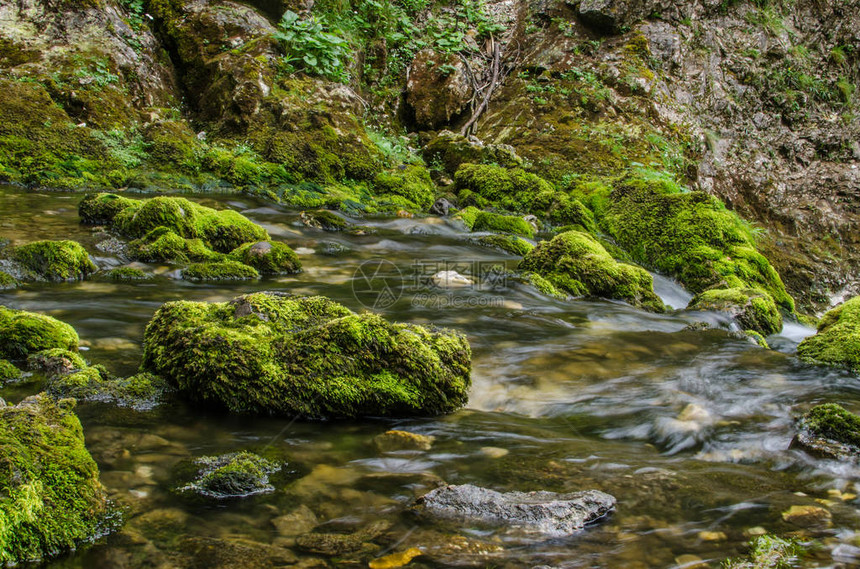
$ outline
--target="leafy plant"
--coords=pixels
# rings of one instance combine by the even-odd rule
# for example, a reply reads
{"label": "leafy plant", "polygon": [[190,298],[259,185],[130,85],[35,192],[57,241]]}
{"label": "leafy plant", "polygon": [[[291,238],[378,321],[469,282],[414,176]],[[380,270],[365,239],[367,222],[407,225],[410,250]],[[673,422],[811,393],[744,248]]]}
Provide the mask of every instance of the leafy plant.
{"label": "leafy plant", "polygon": [[338,35],[337,30],[329,30],[325,22],[313,16],[302,20],[295,12],[288,10],[283,16],[273,37],[280,42],[285,52],[285,56],[282,64],[287,72],[301,71],[344,83],[350,81],[346,63],[349,52],[348,41]]}

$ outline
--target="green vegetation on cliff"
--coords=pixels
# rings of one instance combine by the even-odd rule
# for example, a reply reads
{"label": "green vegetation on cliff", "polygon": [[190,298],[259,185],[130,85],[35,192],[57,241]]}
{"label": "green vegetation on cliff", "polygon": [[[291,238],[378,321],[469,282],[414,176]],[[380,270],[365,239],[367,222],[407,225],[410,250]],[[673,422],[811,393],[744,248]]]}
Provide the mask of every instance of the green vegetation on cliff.
{"label": "green vegetation on cliff", "polygon": [[241,413],[296,415],[313,418],[332,417],[433,415],[453,411],[466,403],[470,383],[471,353],[467,339],[454,331],[432,331],[419,326],[390,323],[375,314],[357,314],[324,297],[297,297],[275,293],[257,293],[237,298],[229,303],[170,302],[162,306],[146,328],[142,368],[164,377],[189,399]]}

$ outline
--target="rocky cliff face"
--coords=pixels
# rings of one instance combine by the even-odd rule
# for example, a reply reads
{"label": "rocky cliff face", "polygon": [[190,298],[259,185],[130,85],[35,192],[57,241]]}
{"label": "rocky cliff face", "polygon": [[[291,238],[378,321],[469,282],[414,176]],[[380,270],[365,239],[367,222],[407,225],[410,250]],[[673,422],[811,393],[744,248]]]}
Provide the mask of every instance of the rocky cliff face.
{"label": "rocky cliff face", "polygon": [[[632,170],[710,193],[761,229],[759,244],[804,308],[823,309],[834,295],[851,293],[860,264],[856,223],[860,188],[860,124],[856,86],[860,81],[860,3],[856,0],[714,0],[671,3],[658,0],[449,0],[401,0],[376,4],[340,2],[181,0],[13,0],[0,7],[0,175],[12,181],[37,186],[69,188],[188,188],[237,187],[302,207],[328,205],[366,211],[426,208],[434,193],[446,193],[460,162],[482,162],[523,167],[562,192],[582,193],[583,184],[608,184]],[[280,15],[289,10],[297,14],[293,27],[276,36]],[[436,136],[443,128],[475,137]],[[424,162],[416,155],[427,144]],[[428,169],[438,186],[429,185]]]}

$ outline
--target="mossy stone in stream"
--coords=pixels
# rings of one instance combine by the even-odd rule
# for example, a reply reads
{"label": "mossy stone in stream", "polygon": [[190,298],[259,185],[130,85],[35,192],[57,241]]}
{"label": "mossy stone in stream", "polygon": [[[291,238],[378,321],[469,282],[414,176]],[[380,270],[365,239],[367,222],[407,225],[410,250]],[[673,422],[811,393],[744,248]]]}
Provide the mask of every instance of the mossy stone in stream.
{"label": "mossy stone in stream", "polygon": [[389,322],[374,314],[355,314],[347,308],[322,296],[301,297],[269,292],[246,295],[227,303],[171,302],[161,306],[145,330],[142,369],[163,376],[191,401],[226,408],[232,412],[296,416],[313,418],[334,417],[435,415],[453,411],[466,403],[470,384],[471,352],[466,338],[457,332]]}
{"label": "mossy stone in stream", "polygon": [[80,244],[69,240],[62,241],[39,241],[16,247],[12,250],[12,258],[37,279],[42,279],[55,282],[81,280],[98,269],[91,260],[88,253]]}
{"label": "mossy stone in stream", "polygon": [[17,287],[20,283],[11,275],[3,271],[0,271],[0,290],[4,290],[13,289]]}
{"label": "mossy stone in stream", "polygon": [[793,539],[785,539],[768,534],[752,539],[749,544],[750,550],[748,558],[744,559],[728,559],[720,566],[726,569],[788,569],[798,566],[798,561],[804,552],[803,546]]}
{"label": "mossy stone in stream", "polygon": [[62,348],[53,348],[28,355],[27,362],[28,367],[33,370],[38,370],[48,376],[56,376],[65,375],[77,370],[81,370],[87,367],[86,361],[78,353]]}
{"label": "mossy stone in stream", "polygon": [[21,377],[22,371],[6,359],[0,359],[0,382],[5,382],[15,380]]}
{"label": "mossy stone in stream", "polygon": [[141,238],[157,228],[167,228],[180,237],[188,239],[199,239],[209,248],[220,253],[227,253],[246,242],[268,239],[267,231],[239,213],[231,210],[216,210],[180,197],[158,197],[140,200],[134,200],[110,194],[98,194],[85,197],[79,206],[79,214],[84,223],[100,222],[107,219],[111,227],[129,238]]}
{"label": "mossy stone in stream", "polygon": [[718,311],[729,313],[742,329],[749,329],[765,335],[775,334],[781,331],[783,322],[782,317],[772,297],[765,292],[759,290],[738,288],[726,289],[708,289],[694,297],[687,307],[688,310]]}
{"label": "mossy stone in stream", "polygon": [[107,521],[110,513],[105,491],[99,481],[98,467],[85,448],[81,425],[73,410],[73,402],[69,400],[55,402],[44,394],[30,397],[15,406],[0,405],[0,490],[0,563],[12,565],[56,555],[74,548],[81,543],[104,533],[109,527]]}
{"label": "mossy stone in stream", "polygon": [[59,348],[69,350],[76,350],[79,342],[78,334],[71,326],[49,316],[25,311],[16,310],[0,306],[0,357],[12,360],[24,359],[30,354],[53,348]]}
{"label": "mossy stone in stream", "polygon": [[590,296],[623,300],[635,306],[660,313],[666,308],[653,290],[652,276],[642,268],[618,262],[609,255],[602,245],[589,235],[578,231],[570,231],[556,236],[552,240],[539,243],[523,260],[518,267],[521,271],[538,273],[556,288],[573,296]]}
{"label": "mossy stone in stream", "polygon": [[489,231],[506,234],[518,235],[531,238],[534,238],[534,229],[528,221],[518,216],[497,214],[497,213],[482,211],[476,215],[473,223],[471,227],[472,231]]}
{"label": "mossy stone in stream", "polygon": [[531,251],[534,247],[531,243],[515,235],[487,235],[474,238],[472,241],[477,244],[483,246],[501,250],[512,255],[523,257]]}
{"label": "mossy stone in stream", "polygon": [[243,451],[214,457],[204,457],[195,461],[201,467],[198,477],[190,484],[181,489],[186,490],[191,490],[208,497],[221,499],[228,498],[244,497],[274,491],[274,487],[269,482],[269,476],[281,469],[280,465],[252,453]]}
{"label": "mossy stone in stream", "polygon": [[157,227],[149,232],[144,236],[129,243],[126,249],[128,256],[132,259],[147,262],[176,262],[180,263],[221,260],[224,256],[207,247],[201,239],[185,239],[167,227]]}
{"label": "mossy stone in stream", "polygon": [[344,219],[331,211],[325,210],[317,210],[315,211],[305,211],[301,212],[300,217],[303,223],[308,226],[326,231],[342,231],[348,229],[350,224]]}
{"label": "mossy stone in stream", "polygon": [[106,273],[106,277],[115,282],[131,282],[151,279],[153,276],[140,269],[133,267],[126,266],[124,267],[118,267],[110,270]]}
{"label": "mossy stone in stream", "polygon": [[527,172],[519,168],[507,169],[500,166],[485,164],[462,164],[455,173],[455,190],[463,205],[492,205],[511,211],[532,212],[531,203],[535,196],[546,193],[553,194],[554,187],[538,176]]}
{"label": "mossy stone in stream", "polygon": [[735,289],[755,289],[769,294],[780,308],[788,312],[794,312],[794,304],[778,274],[766,258],[756,250],[754,236],[749,226],[714,197],[698,191],[687,191],[668,180],[651,178],[643,175],[631,175],[621,180],[613,191],[602,185],[588,186],[582,198],[592,205],[603,228],[637,261],[677,278],[695,294],[712,288]]}
{"label": "mossy stone in stream", "polygon": [[237,261],[227,260],[228,261],[205,263],[192,264],[182,271],[182,275],[183,279],[193,281],[252,280],[260,277],[259,272],[254,268]]}
{"label": "mossy stone in stream", "polygon": [[375,177],[373,185],[376,194],[380,196],[392,195],[404,198],[417,205],[419,209],[425,210],[431,206],[435,198],[435,186],[426,168],[418,165],[404,165],[392,171],[382,172]]}
{"label": "mossy stone in stream", "polygon": [[262,274],[269,274],[273,275],[297,273],[301,271],[301,263],[295,252],[287,245],[283,243],[270,241],[260,241],[244,244],[230,253],[229,257],[233,260],[238,261],[254,268]]}
{"label": "mossy stone in stream", "polygon": [[797,354],[804,361],[831,365],[844,366],[856,372],[860,372],[860,296],[851,299],[827,312],[819,321],[817,333],[813,336],[804,339],[797,348]]}
{"label": "mossy stone in stream", "polygon": [[801,417],[798,424],[800,431],[792,442],[792,447],[799,447],[810,452],[815,455],[827,458],[841,459],[856,458],[860,455],[860,416],[848,411],[838,404],[830,403],[817,405]]}

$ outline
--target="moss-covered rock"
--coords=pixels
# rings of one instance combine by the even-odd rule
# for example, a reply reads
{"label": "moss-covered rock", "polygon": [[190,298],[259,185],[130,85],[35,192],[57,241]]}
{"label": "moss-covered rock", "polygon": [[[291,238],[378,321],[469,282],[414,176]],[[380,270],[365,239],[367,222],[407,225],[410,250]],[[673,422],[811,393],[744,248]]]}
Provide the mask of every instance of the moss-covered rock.
{"label": "moss-covered rock", "polygon": [[252,453],[243,451],[214,457],[203,457],[195,461],[200,468],[196,480],[181,489],[194,491],[207,497],[219,499],[245,497],[274,491],[274,487],[269,482],[269,476],[281,469],[280,465]]}
{"label": "moss-covered rock", "polygon": [[254,268],[261,274],[277,275],[297,273],[301,271],[301,263],[295,252],[285,243],[269,241],[260,241],[244,244],[230,253],[229,258]]}
{"label": "moss-covered rock", "polygon": [[488,231],[522,236],[534,238],[534,229],[528,221],[518,216],[504,215],[485,211],[477,214],[471,227],[472,231]]}
{"label": "moss-covered rock", "polygon": [[441,132],[426,144],[422,150],[426,163],[440,165],[448,175],[454,176],[459,167],[465,163],[482,164],[494,164],[506,168],[517,168],[523,166],[523,160],[516,153],[512,147],[507,145],[485,144],[478,140],[445,130]]}
{"label": "moss-covered rock", "polygon": [[765,335],[775,334],[781,331],[783,322],[782,317],[772,297],[763,291],[751,289],[732,288],[734,289],[710,289],[696,295],[688,305],[687,310],[719,311],[729,313],[742,329],[749,329]]}
{"label": "moss-covered rock", "polygon": [[109,527],[107,523],[109,511],[105,491],[99,481],[97,465],[85,448],[81,424],[72,409],[74,403],[67,400],[56,403],[44,394],[26,398],[16,406],[0,406],[0,495],[0,563],[12,565],[56,555],[74,548],[83,542],[103,533]]}
{"label": "moss-covered rock", "polygon": [[544,295],[554,298],[563,299],[567,299],[570,295],[558,289],[551,281],[537,273],[533,272],[526,272],[522,274],[522,278],[526,283],[531,285]]}
{"label": "moss-covered rock", "polygon": [[131,282],[151,279],[153,276],[136,267],[125,266],[115,268],[108,271],[105,276],[109,279],[116,282]]}
{"label": "moss-covered rock", "polygon": [[744,330],[743,333],[748,340],[762,348],[767,349],[771,349],[765,337],[760,333],[754,330]]}
{"label": "moss-covered rock", "polygon": [[799,447],[817,456],[836,459],[855,459],[860,458],[860,416],[848,411],[838,404],[832,403],[816,405],[801,417],[798,423],[799,432],[792,441],[792,447]]}
{"label": "moss-covered rock", "polygon": [[4,271],[0,271],[0,290],[6,290],[15,288],[20,284],[13,276],[8,273]]}
{"label": "moss-covered rock", "polygon": [[663,311],[665,306],[653,290],[653,280],[650,274],[640,267],[617,262],[609,254],[602,245],[589,235],[578,231],[570,231],[556,236],[552,240],[539,243],[520,263],[519,269],[526,272],[537,272],[555,287],[573,296],[591,296],[623,300],[635,306],[654,311]]}
{"label": "moss-covered rock", "polygon": [[58,282],[65,281],[81,280],[97,270],[96,266],[91,260],[86,250],[79,244],[73,241],[64,240],[62,241],[39,241],[15,247],[12,252],[12,258],[21,265],[26,272],[35,278]]}
{"label": "moss-covered rock", "polygon": [[15,380],[21,377],[22,371],[6,359],[0,359],[0,382],[5,382]]}
{"label": "moss-covered rock", "polygon": [[34,353],[55,348],[67,350],[76,350],[79,343],[79,337],[75,330],[69,325],[49,316],[20,310],[16,310],[0,306],[0,357],[12,360],[21,360]]}
{"label": "moss-covered rock", "polygon": [[451,412],[467,402],[472,357],[467,340],[456,332],[388,322],[374,314],[357,314],[324,297],[298,297],[274,293],[257,293],[237,298],[229,303],[169,302],[160,308],[145,330],[142,369],[161,375],[193,401],[226,408],[236,413],[257,413],[318,418],[331,417],[430,415]]}
{"label": "moss-covered rock", "polygon": [[462,204],[483,207],[491,205],[510,211],[533,213],[535,195],[551,195],[556,192],[550,184],[538,176],[527,172],[520,168],[508,169],[496,165],[482,164],[462,164],[455,174],[455,189]]}
{"label": "moss-covered rock", "polygon": [[813,336],[804,339],[797,348],[797,353],[800,358],[809,362],[843,366],[860,373],[860,297],[855,297],[827,312],[819,321],[817,333]]}
{"label": "moss-covered rock", "polygon": [[788,312],[794,312],[794,304],[778,274],[765,257],[756,250],[751,230],[738,216],[727,210],[720,201],[702,192],[687,192],[669,180],[640,175],[627,177],[610,193],[604,185],[588,188],[592,193],[586,196],[605,230],[638,261],[675,277],[695,294],[711,288],[739,289],[757,289],[769,294],[780,308]]}
{"label": "moss-covered rock", "polygon": [[500,250],[513,255],[523,257],[533,249],[534,245],[523,239],[514,235],[485,235],[470,240],[479,245]]}
{"label": "moss-covered rock", "polygon": [[27,364],[30,370],[37,370],[46,375],[51,377],[65,375],[88,368],[86,362],[78,353],[62,348],[54,348],[28,355]]}
{"label": "moss-covered rock", "polygon": [[747,558],[741,559],[730,559],[723,562],[722,567],[726,569],[785,569],[798,566],[798,562],[804,553],[804,549],[800,542],[794,539],[786,539],[768,534],[754,538],[750,542],[750,552]]}
{"label": "moss-covered rock", "polygon": [[382,197],[392,195],[404,198],[415,204],[420,210],[426,210],[431,206],[435,198],[435,186],[426,167],[418,165],[405,165],[398,169],[380,173],[375,177],[373,185],[376,194]]}
{"label": "moss-covered rock", "polygon": [[82,223],[89,225],[108,225],[112,224],[114,219],[119,213],[134,204],[134,200],[112,193],[94,193],[85,195],[79,204],[78,211]]}
{"label": "moss-covered rock", "polygon": [[193,264],[189,266],[182,271],[182,278],[186,280],[197,281],[251,280],[259,278],[260,274],[256,269],[237,261],[228,260],[219,262]]}
{"label": "moss-covered rock", "polygon": [[148,262],[176,262],[181,263],[211,261],[221,260],[224,256],[207,247],[201,239],[187,239],[180,236],[167,227],[157,227],[142,237],[129,242],[126,248],[127,255],[134,260]]}

